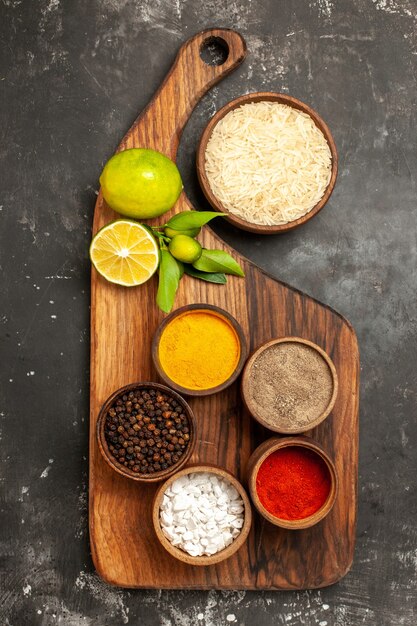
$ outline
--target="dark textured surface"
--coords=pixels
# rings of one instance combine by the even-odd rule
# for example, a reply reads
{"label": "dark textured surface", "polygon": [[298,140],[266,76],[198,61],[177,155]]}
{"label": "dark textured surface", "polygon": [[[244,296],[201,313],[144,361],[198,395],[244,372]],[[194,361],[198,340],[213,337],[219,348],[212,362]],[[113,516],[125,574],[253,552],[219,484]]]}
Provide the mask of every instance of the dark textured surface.
{"label": "dark textured surface", "polygon": [[[107,0],[0,1],[1,187],[1,416],[0,624],[18,626],[139,624],[145,626],[290,625],[415,625],[417,617],[417,524],[416,321],[415,68],[417,55],[415,3],[411,0],[312,0],[308,3],[245,0],[226,3],[156,0],[142,2]],[[332,129],[340,155],[340,175],[328,206],[307,225],[285,236],[266,238],[251,236],[225,225],[217,230],[227,241],[271,273],[338,309],[351,320],[358,334],[362,359],[359,520],[355,563],[347,577],[333,588],[303,593],[131,592],[109,588],[93,573],[87,542],[88,330],[89,280],[88,245],[98,175],[104,162],[165,75],[182,40],[202,28],[214,25],[238,28],[246,38],[250,54],[244,65],[206,96],[194,112],[181,144],[179,163],[190,198],[202,205],[194,173],[196,140],[212,112],[242,92],[269,89],[289,93],[315,107]]]}

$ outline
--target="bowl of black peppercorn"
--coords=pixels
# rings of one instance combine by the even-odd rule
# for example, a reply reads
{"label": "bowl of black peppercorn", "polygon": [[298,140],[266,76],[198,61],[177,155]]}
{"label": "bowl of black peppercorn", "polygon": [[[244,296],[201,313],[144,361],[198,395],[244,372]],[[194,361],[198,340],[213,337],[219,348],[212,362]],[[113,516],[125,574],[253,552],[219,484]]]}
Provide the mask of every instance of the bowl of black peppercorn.
{"label": "bowl of black peppercorn", "polygon": [[195,417],[187,402],[175,391],[164,385],[152,382],[140,382],[127,385],[115,391],[105,402],[99,414],[97,422],[97,435],[99,448],[105,460],[116,472],[135,481],[154,482],[164,480],[184,466],[191,457],[195,444]]}

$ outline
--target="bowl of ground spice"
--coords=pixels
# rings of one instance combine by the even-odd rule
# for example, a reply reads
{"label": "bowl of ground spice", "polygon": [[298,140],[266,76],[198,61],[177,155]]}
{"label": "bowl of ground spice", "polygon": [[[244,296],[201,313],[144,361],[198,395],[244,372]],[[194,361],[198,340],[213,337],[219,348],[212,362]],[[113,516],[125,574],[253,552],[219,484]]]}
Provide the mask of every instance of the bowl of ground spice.
{"label": "bowl of ground spice", "polygon": [[288,95],[270,92],[258,92],[244,95],[228,103],[214,115],[203,132],[197,152],[197,171],[200,184],[207,199],[214,209],[227,214],[227,219],[239,228],[259,234],[272,234],[286,232],[308,221],[322,209],[332,193],[337,178],[338,160],[335,144],[329,129],[321,117],[308,105]]}
{"label": "bowl of ground spice", "polygon": [[153,502],[153,523],[156,534],[163,547],[175,558],[191,565],[206,566],[221,562],[230,557],[243,545],[247,538],[251,527],[252,515],[251,503],[245,490],[239,481],[230,473],[222,468],[211,465],[193,465],[183,469],[172,476],[159,487]]}
{"label": "bowl of ground spice", "polygon": [[272,438],[262,443],[251,455],[248,464],[249,489],[253,503],[261,515],[274,525],[293,530],[309,528],[322,520],[332,509],[337,495],[338,481],[335,465],[321,445],[307,437],[287,437],[283,438]]}
{"label": "bowl of ground spice", "polygon": [[165,479],[185,465],[190,458],[195,444],[195,417],[190,407],[179,394],[163,385],[151,382],[140,382],[130,384],[115,391],[105,402],[99,414],[97,422],[97,437],[100,450],[105,460],[115,471],[124,476],[137,481],[155,482]]}
{"label": "bowl of ground spice", "polygon": [[325,420],[331,412],[336,400],[338,388],[338,380],[335,366],[327,353],[314,343],[298,337],[286,337],[270,341],[260,347],[247,361],[242,378],[242,395],[247,408],[255,419],[270,430],[284,434],[302,433],[315,427]]}
{"label": "bowl of ground spice", "polygon": [[192,396],[202,396],[217,393],[231,385],[238,378],[247,357],[247,344],[242,328],[234,317],[226,311],[213,305],[205,304],[193,304],[178,309],[166,317],[155,333],[152,345],[152,355],[155,367],[159,375],[166,384],[180,392]]}

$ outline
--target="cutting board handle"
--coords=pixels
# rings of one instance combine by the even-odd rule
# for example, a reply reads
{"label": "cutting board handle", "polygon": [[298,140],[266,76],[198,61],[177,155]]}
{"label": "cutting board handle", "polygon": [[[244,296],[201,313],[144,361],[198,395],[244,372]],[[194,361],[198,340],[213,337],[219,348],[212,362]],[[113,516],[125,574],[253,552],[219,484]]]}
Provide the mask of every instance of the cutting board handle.
{"label": "cutting board handle", "polygon": [[[123,150],[134,146],[157,149],[174,160],[182,131],[193,109],[202,96],[214,85],[240,65],[246,56],[246,44],[244,38],[238,33],[229,29],[214,29],[203,30],[185,42],[181,47],[171,69],[154,97],[138,118],[121,143],[118,150]],[[201,58],[201,50],[210,43],[217,44],[225,51],[225,61],[219,65],[210,65]]]}

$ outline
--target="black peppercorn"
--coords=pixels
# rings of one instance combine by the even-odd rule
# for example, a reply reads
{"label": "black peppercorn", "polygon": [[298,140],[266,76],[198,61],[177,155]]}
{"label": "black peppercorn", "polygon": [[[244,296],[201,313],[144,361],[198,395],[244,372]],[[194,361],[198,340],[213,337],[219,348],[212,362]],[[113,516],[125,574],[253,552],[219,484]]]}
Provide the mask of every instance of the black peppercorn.
{"label": "black peppercorn", "polygon": [[189,422],[179,403],[168,395],[154,390],[139,389],[121,395],[113,403],[107,413],[104,431],[110,454],[123,466],[138,474],[152,474],[169,468],[179,461],[188,447],[190,439],[189,432]]}

